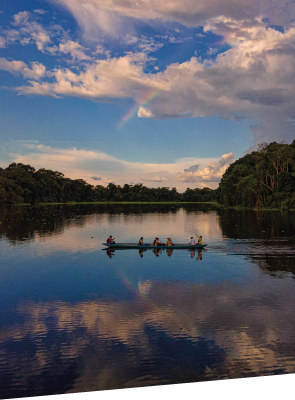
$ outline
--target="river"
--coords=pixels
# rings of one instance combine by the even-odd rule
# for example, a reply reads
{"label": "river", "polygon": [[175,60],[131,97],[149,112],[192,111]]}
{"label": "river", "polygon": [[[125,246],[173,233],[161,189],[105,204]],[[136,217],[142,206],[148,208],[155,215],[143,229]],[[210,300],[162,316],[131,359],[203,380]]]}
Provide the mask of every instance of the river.
{"label": "river", "polygon": [[[15,206],[0,210],[0,398],[25,397],[100,390],[280,374],[295,373],[295,213],[276,211],[246,211],[228,210],[210,205],[81,205]],[[137,242],[142,235],[146,243],[157,237],[164,241],[170,236],[174,242],[187,242],[198,233],[208,245],[203,251],[176,250],[142,251],[135,249],[106,251],[102,244],[110,234],[119,242]]]}

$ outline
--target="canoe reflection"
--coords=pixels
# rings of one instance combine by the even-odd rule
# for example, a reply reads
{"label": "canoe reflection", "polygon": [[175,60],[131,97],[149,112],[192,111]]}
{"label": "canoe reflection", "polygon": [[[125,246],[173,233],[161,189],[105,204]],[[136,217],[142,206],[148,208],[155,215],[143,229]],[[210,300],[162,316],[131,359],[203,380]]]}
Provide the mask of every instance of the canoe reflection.
{"label": "canoe reflection", "polygon": [[[152,251],[156,257],[158,257],[162,254],[166,254],[169,257],[173,256],[172,255],[173,251],[177,251],[176,250],[171,248],[167,249],[159,248],[161,249],[152,249]],[[203,249],[198,249],[200,250],[192,250],[187,252],[189,253],[191,258],[193,258],[197,255],[196,260],[202,260],[202,253]],[[115,250],[116,251],[128,250],[123,248],[109,249],[110,248],[106,249],[106,254],[107,254],[109,258],[111,258],[116,255],[115,254]],[[143,248],[139,249],[138,253],[141,258],[143,257],[144,253],[146,253],[148,249],[141,249]],[[188,251],[186,250],[180,250],[183,251]]]}

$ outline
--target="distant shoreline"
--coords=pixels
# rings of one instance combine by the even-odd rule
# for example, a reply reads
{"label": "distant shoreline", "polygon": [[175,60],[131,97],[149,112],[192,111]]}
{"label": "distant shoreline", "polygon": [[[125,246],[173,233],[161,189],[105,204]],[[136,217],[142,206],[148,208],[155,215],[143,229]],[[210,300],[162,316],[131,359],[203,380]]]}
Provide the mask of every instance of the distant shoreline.
{"label": "distant shoreline", "polygon": [[22,203],[6,204],[9,206],[40,205],[63,205],[96,204],[103,204],[107,205],[112,204],[136,204],[140,205],[159,204],[210,204],[222,207],[224,206],[216,202],[211,201],[207,202],[198,202],[178,201],[180,202],[174,201],[169,202],[167,201],[152,202],[142,201],[112,201],[90,202],[79,202],[71,201],[69,202],[54,202],[46,203],[42,202],[33,204],[31,203]]}
{"label": "distant shoreline", "polygon": [[242,206],[226,206],[222,204],[212,201],[205,202],[173,201],[169,202],[165,201],[154,202],[150,202],[142,201],[144,202],[136,201],[112,201],[90,202],[79,202],[71,201],[69,202],[58,202],[44,203],[42,202],[34,204],[30,203],[22,203],[6,204],[6,206],[39,206],[62,205],[122,205],[174,205],[195,204],[199,204],[210,205],[227,209],[231,209],[240,211],[244,211],[248,210],[253,211],[275,211],[294,212],[295,209],[268,208],[267,207],[263,208],[264,207],[258,208],[254,208]]}

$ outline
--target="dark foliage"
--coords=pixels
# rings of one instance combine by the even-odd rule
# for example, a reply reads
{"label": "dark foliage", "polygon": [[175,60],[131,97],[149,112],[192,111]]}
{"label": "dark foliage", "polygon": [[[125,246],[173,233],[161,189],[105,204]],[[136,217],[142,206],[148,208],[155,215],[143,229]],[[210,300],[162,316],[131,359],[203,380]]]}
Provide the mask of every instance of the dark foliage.
{"label": "dark foliage", "polygon": [[139,184],[132,185],[126,184],[122,187],[111,183],[106,187],[101,185],[93,186],[81,179],[74,180],[67,178],[60,172],[43,169],[36,171],[33,167],[19,163],[10,164],[6,169],[0,168],[0,205],[22,203],[34,204],[38,203],[69,202],[118,202],[123,201],[154,202],[197,202],[216,201],[226,206],[241,206],[253,208],[264,207],[286,209],[295,208],[295,139],[292,144],[264,143],[258,146],[258,150],[239,159],[229,166],[222,178],[218,188],[214,190],[207,187],[201,189],[197,188],[193,189],[187,188],[184,193],[180,193],[174,188],[165,187],[149,188]]}
{"label": "dark foliage", "polygon": [[62,173],[42,168],[37,171],[29,165],[12,163],[5,169],[0,169],[0,205],[9,204],[26,203],[35,204],[39,203],[70,202],[99,202],[122,201],[161,202],[177,202],[181,201],[196,202],[209,201],[213,200],[215,191],[209,188],[197,189],[188,189],[183,193],[177,192],[176,188],[161,187],[157,188],[148,188],[140,184],[130,185],[126,183],[123,187],[111,183],[106,187],[101,185],[93,186],[81,179],[77,179],[73,180],[65,177]]}
{"label": "dark foliage", "polygon": [[264,207],[286,209],[295,208],[295,139],[291,145],[273,142],[269,144],[264,143],[259,146],[257,151],[247,155],[231,164],[224,174],[216,192],[216,200],[220,203],[226,206],[237,206],[239,205],[254,208]]}

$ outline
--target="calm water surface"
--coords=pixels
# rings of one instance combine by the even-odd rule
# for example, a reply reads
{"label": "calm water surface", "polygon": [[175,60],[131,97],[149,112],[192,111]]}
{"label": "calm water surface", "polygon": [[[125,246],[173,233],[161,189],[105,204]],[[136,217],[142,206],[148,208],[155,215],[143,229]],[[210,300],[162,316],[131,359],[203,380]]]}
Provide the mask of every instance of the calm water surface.
{"label": "calm water surface", "polygon": [[[286,212],[246,212],[218,209],[211,206],[109,206],[73,205],[72,206],[16,207],[0,210],[0,398],[23,397],[151,385],[280,374],[295,373],[295,214]],[[165,241],[169,235],[175,242],[187,242],[196,233],[203,236],[203,242],[209,246],[202,251],[174,250],[152,251],[124,250],[106,251],[102,244],[111,233],[120,242],[135,242],[142,236],[147,243],[156,236]]]}

